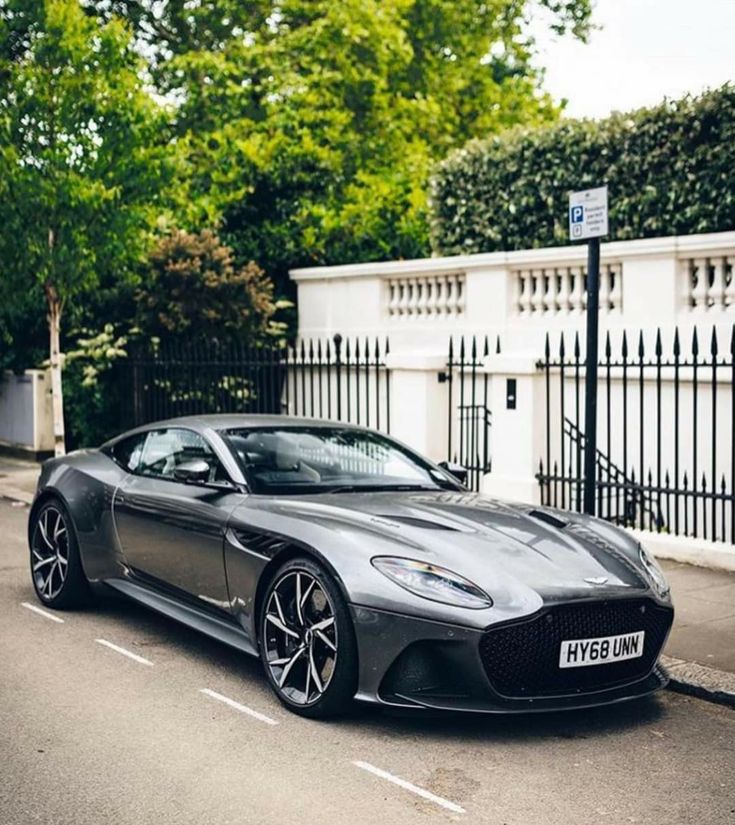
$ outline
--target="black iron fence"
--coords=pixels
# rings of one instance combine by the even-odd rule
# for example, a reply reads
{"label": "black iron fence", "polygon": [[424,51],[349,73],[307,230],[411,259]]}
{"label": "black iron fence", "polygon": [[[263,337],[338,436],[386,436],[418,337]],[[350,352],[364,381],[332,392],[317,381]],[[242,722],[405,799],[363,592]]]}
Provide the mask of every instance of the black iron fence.
{"label": "black iron fence", "polygon": [[[456,341],[450,338],[446,371],[439,375],[440,382],[448,384],[448,432],[447,455],[450,461],[462,465],[468,472],[467,485],[474,490],[479,490],[483,475],[491,471],[491,432],[492,416],[489,406],[489,377],[483,368],[484,360],[490,353],[490,342],[487,336],[480,340],[473,336],[467,339],[463,336]],[[494,352],[500,353],[500,340],[496,340]]]}
{"label": "black iron fence", "polygon": [[[735,326],[724,335],[714,327],[704,343],[696,328],[684,345],[678,329],[666,348],[660,331],[647,341],[642,332],[632,343],[624,333],[615,346],[608,332],[599,364],[598,417],[598,448],[596,462],[596,512],[605,519],[638,528],[735,543]],[[537,365],[544,371],[546,390],[546,453],[540,463],[538,476],[544,503],[570,509],[582,510],[584,438],[584,363],[578,335],[570,343],[562,333],[555,354],[547,336],[544,359]]]}
{"label": "black iron fence", "polygon": [[132,426],[178,416],[217,413],[291,414],[359,423],[390,431],[390,387],[385,360],[389,350],[388,341],[346,339],[337,334],[333,339],[300,341],[296,346],[251,346],[237,340],[170,342],[159,347],[135,351],[122,370],[121,378],[130,388],[125,419]]}

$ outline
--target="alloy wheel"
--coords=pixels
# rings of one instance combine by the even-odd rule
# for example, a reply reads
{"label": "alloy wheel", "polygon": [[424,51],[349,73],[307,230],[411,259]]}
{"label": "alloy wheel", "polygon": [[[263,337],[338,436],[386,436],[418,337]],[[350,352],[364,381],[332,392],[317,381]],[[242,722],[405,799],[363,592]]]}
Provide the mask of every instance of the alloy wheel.
{"label": "alloy wheel", "polygon": [[292,569],[281,577],[272,589],[265,608],[263,642],[265,646],[266,661],[275,685],[284,697],[295,704],[308,705],[316,703],[328,688],[335,668],[338,652],[337,628],[334,607],[327,593],[315,576],[307,572]]}
{"label": "alloy wheel", "polygon": [[66,580],[69,566],[69,537],[68,528],[63,515],[57,507],[49,506],[41,512],[35,526],[31,542],[32,558],[32,572],[37,592],[45,600],[51,600],[59,594]]}

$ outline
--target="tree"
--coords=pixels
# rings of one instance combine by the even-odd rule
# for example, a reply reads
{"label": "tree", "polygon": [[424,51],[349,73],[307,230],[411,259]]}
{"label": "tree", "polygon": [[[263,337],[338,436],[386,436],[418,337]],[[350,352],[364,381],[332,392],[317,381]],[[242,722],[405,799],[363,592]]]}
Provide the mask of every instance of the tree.
{"label": "tree", "polygon": [[202,3],[111,0],[100,13],[124,15],[134,26],[140,48],[151,57],[149,67],[156,88],[179,102],[174,125],[192,172],[181,207],[189,225],[208,225],[222,219],[222,235],[241,259],[256,259],[284,292],[291,266],[428,254],[427,181],[434,164],[470,138],[486,136],[518,124],[532,126],[555,119],[559,110],[542,91],[543,72],[536,65],[527,21],[542,15],[555,31],[585,38],[589,27],[591,0],[304,0],[242,3],[230,0]]}
{"label": "tree", "polygon": [[124,23],[114,18],[102,26],[85,12],[77,0],[9,0],[0,3],[0,200],[3,204],[0,240],[4,301],[42,290],[47,311],[56,455],[64,452],[64,429],[61,375],[60,334],[62,316],[68,303],[95,288],[104,272],[121,279],[131,275],[133,264],[142,255],[157,199],[166,182],[169,165],[163,159],[161,142],[162,110],[142,87],[140,58],[132,47],[132,35]]}
{"label": "tree", "polygon": [[146,337],[185,338],[219,338],[235,334],[242,338],[260,341],[269,336],[277,336],[283,334],[283,328],[272,319],[279,306],[273,296],[273,284],[254,262],[236,268],[231,249],[221,243],[213,232],[205,230],[197,234],[175,231],[160,240],[150,254],[150,271],[136,295],[137,310],[136,326]]}

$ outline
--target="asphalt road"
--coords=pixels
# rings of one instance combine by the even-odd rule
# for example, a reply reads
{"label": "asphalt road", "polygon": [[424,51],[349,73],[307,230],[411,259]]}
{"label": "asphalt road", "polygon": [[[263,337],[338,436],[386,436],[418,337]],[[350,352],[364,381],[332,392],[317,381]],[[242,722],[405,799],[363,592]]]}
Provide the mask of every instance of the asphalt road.
{"label": "asphalt road", "polygon": [[[259,663],[130,603],[110,598],[85,611],[56,614],[64,622],[54,621],[22,604],[37,605],[27,570],[25,527],[27,511],[0,499],[0,825],[62,825],[226,823],[350,825],[384,825],[457,821],[515,825],[598,823],[686,823],[735,825],[735,711],[667,692],[654,699],[591,712],[518,718],[394,715],[364,709],[345,721],[324,723],[300,719],[283,710],[267,687]],[[136,660],[104,643],[136,655]]]}

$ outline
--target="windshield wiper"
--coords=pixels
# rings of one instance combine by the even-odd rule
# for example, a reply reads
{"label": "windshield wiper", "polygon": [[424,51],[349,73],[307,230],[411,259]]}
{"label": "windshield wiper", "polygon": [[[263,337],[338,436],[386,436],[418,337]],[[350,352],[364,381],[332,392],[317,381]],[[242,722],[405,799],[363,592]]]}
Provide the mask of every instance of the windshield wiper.
{"label": "windshield wiper", "polygon": [[321,491],[328,494],[348,492],[410,492],[427,491],[436,492],[442,488],[422,485],[400,484],[394,485],[342,485]]}

